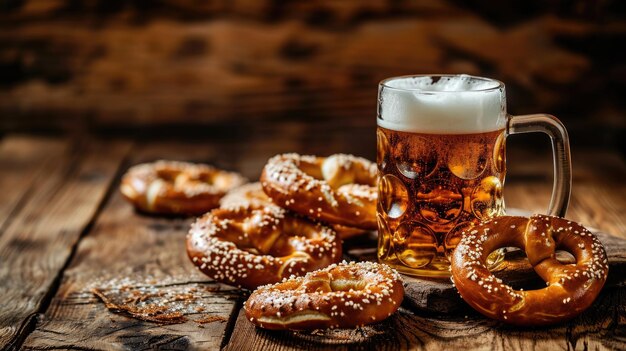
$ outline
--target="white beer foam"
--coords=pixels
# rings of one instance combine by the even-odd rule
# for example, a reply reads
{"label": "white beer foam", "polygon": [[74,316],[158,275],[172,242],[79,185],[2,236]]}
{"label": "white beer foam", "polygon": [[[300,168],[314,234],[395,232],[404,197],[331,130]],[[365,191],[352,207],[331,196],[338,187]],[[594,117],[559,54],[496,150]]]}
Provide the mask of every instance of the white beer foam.
{"label": "white beer foam", "polygon": [[487,132],[503,129],[506,124],[506,108],[504,87],[497,81],[478,78],[465,75],[443,77],[435,82],[429,77],[405,77],[393,78],[384,82],[384,86],[379,96],[379,114],[377,120],[378,125],[384,128],[397,131],[427,133],[450,134],[461,134]]}

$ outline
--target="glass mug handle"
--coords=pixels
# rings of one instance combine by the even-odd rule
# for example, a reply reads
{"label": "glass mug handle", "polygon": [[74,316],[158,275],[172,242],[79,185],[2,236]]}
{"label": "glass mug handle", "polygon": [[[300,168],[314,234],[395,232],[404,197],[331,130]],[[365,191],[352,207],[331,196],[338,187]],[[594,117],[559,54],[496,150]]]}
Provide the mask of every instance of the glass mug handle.
{"label": "glass mug handle", "polygon": [[572,180],[570,146],[567,131],[562,123],[554,116],[547,114],[529,114],[531,115],[508,116],[507,125],[507,135],[535,132],[541,132],[546,134],[550,137],[552,146],[553,154],[554,177],[553,188],[548,213],[550,215],[564,217],[567,211],[570,199]]}

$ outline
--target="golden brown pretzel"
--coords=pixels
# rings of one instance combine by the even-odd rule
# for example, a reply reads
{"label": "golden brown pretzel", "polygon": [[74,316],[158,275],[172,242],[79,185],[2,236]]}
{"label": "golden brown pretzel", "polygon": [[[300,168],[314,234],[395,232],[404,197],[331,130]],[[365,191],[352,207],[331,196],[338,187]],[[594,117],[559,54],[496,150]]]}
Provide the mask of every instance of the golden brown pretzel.
{"label": "golden brown pretzel", "polygon": [[[265,193],[262,188],[261,183],[256,182],[243,185],[228,192],[220,201],[220,207],[225,208],[240,205],[249,205],[258,206],[275,205],[272,201]],[[335,224],[330,226],[334,229],[341,239],[346,239],[367,233],[369,232],[363,229],[339,225]]]}
{"label": "golden brown pretzel", "polygon": [[269,205],[275,205],[272,201],[264,192],[259,181],[251,183],[245,184],[229,191],[220,201],[220,207],[225,208],[243,205],[250,205],[258,207]]}
{"label": "golden brown pretzel", "polygon": [[268,329],[291,329],[295,330],[333,328],[350,328],[380,321],[388,317],[398,309],[403,299],[404,291],[401,278],[398,273],[387,265],[370,262],[344,262],[308,274],[303,277],[294,277],[274,285],[262,286],[251,294],[244,307],[248,320],[260,327]]}
{"label": "golden brown pretzel", "polygon": [[259,207],[242,205],[229,208],[221,208],[213,210],[197,220],[191,227],[187,240],[187,252],[191,260],[203,273],[220,282],[253,290],[260,285],[278,282],[292,275],[302,275],[313,270],[325,267],[340,260],[342,252],[340,240],[331,228],[300,218],[288,215],[285,210],[274,205]]}
{"label": "golden brown pretzel", "polygon": [[372,231],[354,227],[350,227],[338,224],[332,224],[331,226],[336,232],[342,240],[344,240],[363,235],[368,233]]}
{"label": "golden brown pretzel", "polygon": [[[512,324],[531,326],[553,324],[572,318],[590,306],[599,293],[605,283],[608,271],[608,261],[603,246],[595,236],[581,225],[562,218],[539,215],[534,215],[529,218],[508,216],[498,217],[468,229],[462,234],[462,238],[452,256],[452,272],[455,285],[464,300],[475,309],[488,317]],[[491,274],[485,264],[487,256],[495,250],[503,247],[517,247],[523,249],[535,271],[547,284],[547,288],[527,291],[513,289]],[[576,259],[576,264],[563,264],[556,260],[554,251],[560,249],[570,252]]]}
{"label": "golden brown pretzel", "polygon": [[123,177],[120,187],[121,192],[126,199],[135,205],[139,210],[150,213],[195,215],[202,214],[218,206],[220,198],[229,190],[245,183],[245,178],[236,173],[220,170],[208,165],[174,161],[167,161],[162,160],[154,162],[136,165],[130,168]]}
{"label": "golden brown pretzel", "polygon": [[376,217],[376,205],[377,193],[375,188],[377,180],[377,170],[375,164],[365,159],[349,155],[339,154],[333,155],[327,158],[294,154],[283,154],[271,158],[264,168],[261,178],[261,183],[265,192],[275,203],[292,211],[316,220],[320,220],[333,224],[338,224],[365,229],[373,229],[377,228]]}

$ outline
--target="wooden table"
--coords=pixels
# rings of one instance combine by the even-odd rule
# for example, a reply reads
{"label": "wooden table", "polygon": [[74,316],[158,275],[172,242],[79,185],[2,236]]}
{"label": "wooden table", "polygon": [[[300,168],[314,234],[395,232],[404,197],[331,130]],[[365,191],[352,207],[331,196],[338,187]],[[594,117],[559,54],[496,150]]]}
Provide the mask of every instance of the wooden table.
{"label": "wooden table", "polygon": [[[486,319],[470,310],[462,314],[437,314],[415,310],[406,304],[391,318],[368,329],[347,332],[327,340],[316,334],[265,331],[254,328],[243,316],[241,307],[245,297],[236,290],[218,285],[197,272],[185,255],[184,238],[191,219],[162,218],[139,215],[121,198],[117,189],[119,177],[130,165],[143,161],[164,158],[203,161],[242,172],[251,179],[257,178],[267,158],[277,153],[290,151],[326,154],[342,151],[373,157],[374,132],[368,128],[357,129],[349,138],[302,129],[294,125],[285,125],[276,130],[267,130],[260,134],[231,131],[201,143],[157,140],[139,141],[85,137],[78,139],[7,135],[0,142],[0,347],[8,349],[216,349],[382,349],[548,349],[553,350],[626,349],[626,290],[622,284],[605,288],[593,307],[569,323],[547,328],[516,328]],[[615,152],[574,150],[574,189],[568,217],[608,233],[626,238],[626,166],[622,157]],[[215,322],[200,324],[191,320],[181,324],[161,325],[110,312],[89,290],[99,282],[123,278],[136,282],[150,282],[162,289],[175,286],[198,285],[215,288],[215,292],[206,296],[206,312],[217,317]],[[549,199],[551,184],[551,162],[546,150],[541,157],[515,146],[516,151],[509,153],[509,168],[505,195],[508,206],[539,212],[543,211]]]}

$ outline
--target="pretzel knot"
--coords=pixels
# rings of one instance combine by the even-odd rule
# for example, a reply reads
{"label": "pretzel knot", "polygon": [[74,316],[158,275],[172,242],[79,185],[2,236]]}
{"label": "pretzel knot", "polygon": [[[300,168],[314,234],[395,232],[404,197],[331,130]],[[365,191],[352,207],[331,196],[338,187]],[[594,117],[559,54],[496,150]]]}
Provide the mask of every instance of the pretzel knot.
{"label": "pretzel knot", "polygon": [[315,220],[320,220],[328,223],[373,230],[377,227],[376,218],[376,205],[377,193],[375,188],[377,181],[377,169],[375,164],[365,159],[349,155],[341,154],[333,155],[327,158],[294,154],[285,154],[276,156],[270,159],[264,168],[261,178],[263,189],[268,196],[277,204],[297,213]]}
{"label": "pretzel knot", "polygon": [[[605,283],[608,272],[608,260],[603,246],[593,234],[579,224],[560,218],[541,215],[534,215],[529,218],[508,216],[498,217],[466,230],[452,256],[452,272],[455,285],[464,300],[479,312],[491,318],[517,325],[544,325],[556,323],[572,318],[582,312],[592,304]],[[488,270],[485,263],[487,256],[495,250],[504,247],[517,247],[523,249],[535,271],[547,284],[546,288],[528,291],[516,290],[504,284]],[[577,261],[573,264],[562,264],[555,257],[555,250],[564,250],[572,254]]]}
{"label": "pretzel knot", "polygon": [[229,190],[245,183],[245,178],[236,173],[223,171],[208,165],[174,161],[167,161],[162,160],[151,163],[140,164],[130,168],[122,178],[120,190],[124,197],[142,211],[150,213],[200,215],[218,206],[220,198]]}
{"label": "pretzel knot", "polygon": [[[275,204],[265,193],[262,188],[261,183],[257,182],[253,183],[245,184],[228,192],[220,201],[220,207],[224,208],[242,205],[250,205],[258,207]],[[368,233],[369,231],[359,228],[345,226],[337,224],[334,224],[330,226],[337,233],[341,239],[347,239]]]}
{"label": "pretzel knot", "polygon": [[204,273],[217,281],[253,290],[260,285],[279,282],[284,278],[293,275],[302,275],[310,271],[325,267],[340,260],[342,252],[340,239],[332,229],[301,218],[288,215],[286,211],[274,205],[256,207],[252,205],[242,205],[229,208],[215,209],[197,220],[191,227],[187,240],[187,252],[193,263]]}
{"label": "pretzel knot", "polygon": [[303,277],[294,277],[274,285],[263,286],[252,293],[244,306],[247,318],[254,324],[267,329],[295,329],[350,328],[380,321],[388,317],[398,309],[403,299],[404,293],[402,281],[398,273],[386,265],[370,262],[344,262],[337,265],[332,265],[322,270],[309,273]]}

